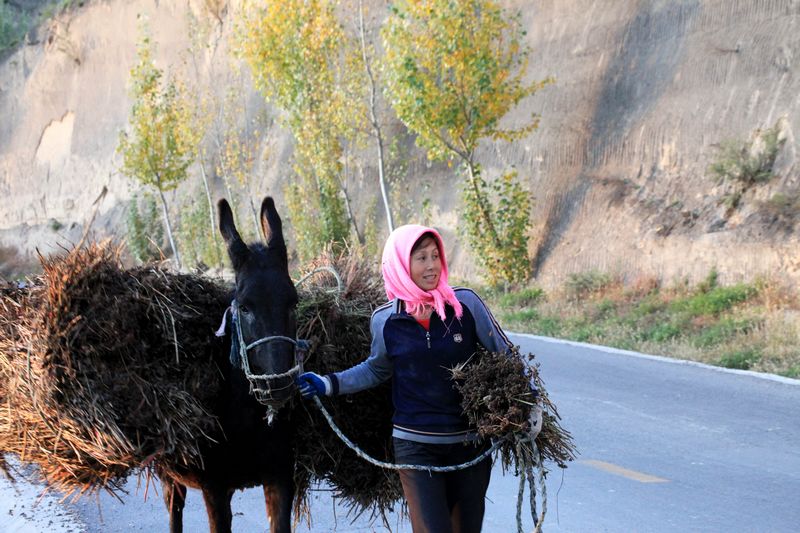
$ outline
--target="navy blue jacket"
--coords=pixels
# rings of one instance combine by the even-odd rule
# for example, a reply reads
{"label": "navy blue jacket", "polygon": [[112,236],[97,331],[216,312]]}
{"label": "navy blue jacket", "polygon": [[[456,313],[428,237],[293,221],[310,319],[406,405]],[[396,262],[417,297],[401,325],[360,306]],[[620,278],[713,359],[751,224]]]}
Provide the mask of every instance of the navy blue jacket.
{"label": "navy blue jacket", "polygon": [[329,375],[334,394],[347,394],[366,389],[392,378],[394,436],[419,442],[449,443],[467,440],[475,437],[474,428],[469,428],[466,417],[462,415],[461,396],[454,388],[449,369],[468,360],[480,345],[492,352],[507,352],[512,345],[480,297],[470,289],[455,287],[455,293],[463,308],[461,320],[455,318],[453,307],[446,306],[446,320],[442,321],[436,313],[432,314],[428,331],[406,312],[401,301],[396,299],[376,309],[371,318],[372,352],[365,361],[347,370]]}

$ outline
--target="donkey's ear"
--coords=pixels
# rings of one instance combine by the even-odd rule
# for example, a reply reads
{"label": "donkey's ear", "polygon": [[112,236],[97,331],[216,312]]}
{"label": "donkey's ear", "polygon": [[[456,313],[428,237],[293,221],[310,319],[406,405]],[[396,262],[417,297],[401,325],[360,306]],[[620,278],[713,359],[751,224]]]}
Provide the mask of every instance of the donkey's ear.
{"label": "donkey's ear", "polygon": [[228,253],[233,265],[234,270],[238,270],[241,265],[246,261],[249,251],[246,245],[242,240],[236,228],[231,207],[224,198],[218,201],[219,222],[220,232],[226,244]]}
{"label": "donkey's ear", "polygon": [[281,247],[285,248],[285,243],[282,231],[282,223],[279,215],[275,207],[274,200],[270,197],[265,197],[262,203],[260,217],[262,232],[266,243],[269,248],[276,248]]}

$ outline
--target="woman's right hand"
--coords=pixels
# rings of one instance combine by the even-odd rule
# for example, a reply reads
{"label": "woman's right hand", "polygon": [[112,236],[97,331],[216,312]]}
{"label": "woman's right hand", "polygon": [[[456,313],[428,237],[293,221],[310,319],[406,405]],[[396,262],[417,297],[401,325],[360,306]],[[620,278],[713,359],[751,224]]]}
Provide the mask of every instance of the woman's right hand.
{"label": "woman's right hand", "polygon": [[533,442],[540,433],[543,426],[543,409],[538,403],[532,406],[529,420],[530,430],[530,437]]}
{"label": "woman's right hand", "polygon": [[317,396],[332,396],[332,387],[330,379],[325,376],[321,376],[313,372],[306,372],[297,377],[295,381],[303,398],[311,398]]}

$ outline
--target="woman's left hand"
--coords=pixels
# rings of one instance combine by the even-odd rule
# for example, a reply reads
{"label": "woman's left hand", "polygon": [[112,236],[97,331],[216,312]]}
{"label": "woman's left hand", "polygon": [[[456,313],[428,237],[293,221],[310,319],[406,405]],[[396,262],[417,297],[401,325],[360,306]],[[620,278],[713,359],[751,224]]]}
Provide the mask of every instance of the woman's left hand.
{"label": "woman's left hand", "polygon": [[330,380],[327,376],[321,376],[313,372],[305,372],[296,378],[296,383],[303,398],[311,398],[315,396],[332,396],[332,388]]}

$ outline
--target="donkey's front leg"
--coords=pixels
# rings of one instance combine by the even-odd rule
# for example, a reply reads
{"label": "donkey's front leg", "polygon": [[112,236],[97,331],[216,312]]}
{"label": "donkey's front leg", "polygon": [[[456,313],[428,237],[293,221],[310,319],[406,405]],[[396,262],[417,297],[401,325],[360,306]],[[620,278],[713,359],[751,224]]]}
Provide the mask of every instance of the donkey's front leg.
{"label": "donkey's front leg", "polygon": [[231,533],[232,523],[231,500],[234,490],[217,483],[203,485],[202,490],[208,516],[209,526],[210,533]]}
{"label": "donkey's front leg", "polygon": [[294,495],[294,485],[291,474],[284,479],[280,480],[271,480],[263,483],[263,488],[265,497],[266,507],[271,533],[291,533],[291,513]]}

